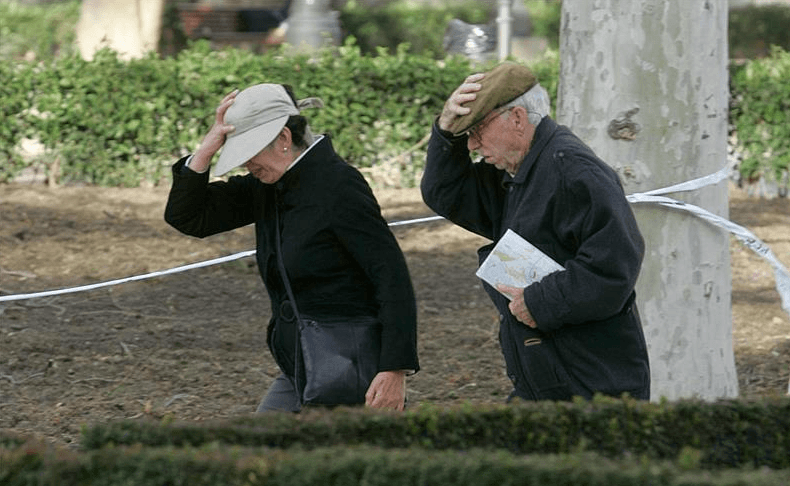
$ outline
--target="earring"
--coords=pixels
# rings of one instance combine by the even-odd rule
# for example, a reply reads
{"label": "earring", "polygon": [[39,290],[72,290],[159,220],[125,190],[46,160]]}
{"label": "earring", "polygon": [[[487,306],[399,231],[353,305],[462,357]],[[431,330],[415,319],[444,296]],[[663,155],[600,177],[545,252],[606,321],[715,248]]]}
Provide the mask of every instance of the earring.
{"label": "earring", "polygon": [[286,148],[285,146],[283,149],[283,152],[287,152],[288,150],[287,146]]}

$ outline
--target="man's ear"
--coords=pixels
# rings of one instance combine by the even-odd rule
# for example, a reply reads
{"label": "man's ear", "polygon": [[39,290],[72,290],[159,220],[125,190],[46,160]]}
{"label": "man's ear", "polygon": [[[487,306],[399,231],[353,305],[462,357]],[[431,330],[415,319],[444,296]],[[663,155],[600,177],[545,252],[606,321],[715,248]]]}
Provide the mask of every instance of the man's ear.
{"label": "man's ear", "polygon": [[519,128],[526,128],[527,124],[529,124],[529,115],[526,109],[522,106],[516,106],[511,109],[511,114],[514,118],[514,123],[516,123]]}

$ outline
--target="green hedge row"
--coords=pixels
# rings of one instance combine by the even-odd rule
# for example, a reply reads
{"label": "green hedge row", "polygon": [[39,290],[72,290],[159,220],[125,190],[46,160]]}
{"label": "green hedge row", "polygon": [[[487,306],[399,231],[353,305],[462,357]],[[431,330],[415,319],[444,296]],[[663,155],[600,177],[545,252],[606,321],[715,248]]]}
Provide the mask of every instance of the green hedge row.
{"label": "green hedge row", "polygon": [[[15,178],[25,166],[50,171],[57,181],[129,186],[167,181],[169,165],[177,158],[195,149],[213,121],[213,111],[219,100],[229,91],[262,82],[291,83],[299,97],[318,96],[325,100],[326,108],[306,112],[315,130],[332,134],[337,149],[352,164],[366,171],[374,183],[408,187],[416,184],[424,163],[424,143],[431,124],[452,89],[469,73],[488,66],[474,66],[463,57],[451,57],[438,62],[429,56],[407,54],[405,45],[395,54],[364,55],[352,40],[347,45],[323,51],[316,57],[277,51],[262,56],[235,49],[212,51],[207,42],[199,42],[173,58],[150,57],[124,62],[113,51],[103,50],[90,63],[75,55],[61,57],[46,64],[0,60],[0,183]],[[730,118],[738,138],[737,149],[744,155],[741,172],[745,179],[780,177],[790,164],[790,84],[786,83],[790,69],[790,53],[774,47],[771,56],[732,66]],[[556,51],[530,64],[555,100],[559,59]],[[23,139],[40,141],[47,150],[36,158],[22,158],[20,146]]]}
{"label": "green hedge row", "polygon": [[[57,179],[104,185],[136,186],[143,181],[157,183],[168,178],[168,166],[177,158],[195,149],[213,121],[214,108],[229,91],[262,82],[278,82],[292,85],[298,97],[319,96],[326,102],[323,109],[306,112],[315,131],[331,133],[338,151],[357,167],[364,168],[392,165],[397,177],[393,185],[413,185],[422,167],[424,155],[409,151],[423,142],[449,93],[474,69],[466,58],[452,57],[439,62],[429,57],[406,54],[405,48],[394,54],[364,55],[354,43],[323,51],[316,57],[279,51],[260,56],[237,48],[212,52],[207,42],[199,42],[176,57],[160,59],[155,56],[124,62],[113,51],[103,50],[90,63],[76,56],[60,58],[47,65],[0,61],[0,95],[4,100],[0,110],[0,155],[9,161],[0,165],[0,181],[11,179],[26,164],[54,167],[57,160]],[[41,141],[48,150],[44,159],[25,163],[19,157],[19,141],[24,137]],[[556,91],[556,56],[534,67]]]}
{"label": "green hedge row", "polygon": [[788,471],[746,468],[704,471],[679,463],[645,461],[635,458],[614,461],[591,453],[523,456],[502,451],[474,449],[463,451],[438,451],[419,449],[383,449],[369,446],[320,448],[313,450],[281,450],[261,448],[228,447],[210,444],[197,448],[173,448],[113,447],[95,451],[79,452],[60,450],[39,442],[28,442],[14,449],[0,449],[0,483],[10,486],[55,485],[88,485],[138,486],[167,484],[198,486],[202,485],[331,486],[467,486],[550,485],[557,486],[785,486],[790,478]]}
{"label": "green hedge row", "polygon": [[421,448],[439,450],[498,449],[517,454],[558,454],[591,452],[614,459],[629,457],[676,461],[683,457],[694,457],[694,465],[705,468],[750,467],[766,466],[777,469],[790,469],[790,398],[752,402],[730,400],[714,402],[681,401],[656,404],[627,399],[620,400],[597,398],[591,402],[563,403],[528,403],[512,406],[441,408],[425,405],[401,415],[375,413],[362,409],[338,409],[331,413],[323,412],[242,417],[212,424],[178,423],[165,424],[148,421],[125,421],[91,426],[84,430],[82,444],[85,449],[98,449],[112,445],[187,446],[199,447],[211,443],[257,447],[312,449],[340,444],[347,446],[363,445],[386,448]]}
{"label": "green hedge row", "polygon": [[16,175],[22,165],[18,154],[18,142],[24,137],[40,140],[48,150],[48,158],[36,162],[49,166],[57,156],[61,180],[107,185],[135,186],[143,181],[158,182],[167,176],[167,168],[175,158],[195,149],[213,121],[214,110],[223,96],[232,90],[263,82],[291,83],[298,97],[319,96],[325,101],[325,108],[307,113],[315,130],[332,133],[337,149],[354,165],[366,167],[391,159],[423,139],[449,90],[471,71],[467,61],[460,58],[438,63],[432,59],[399,53],[377,57],[364,56],[353,43],[326,51],[314,60],[305,55],[286,56],[281,53],[258,55],[235,49],[212,51],[206,42],[200,42],[173,58],[159,59],[153,56],[124,63],[112,50],[101,51],[90,63],[76,56],[64,57],[46,65],[0,61],[2,107],[0,113],[0,153],[12,162],[0,164],[0,182]]}
{"label": "green hedge row", "polygon": [[730,117],[737,136],[737,145],[742,154],[743,159],[740,169],[742,175],[751,180],[763,176],[771,180],[780,180],[783,172],[787,171],[790,166],[790,81],[790,52],[775,46],[768,57],[751,61],[745,64],[733,67],[731,74],[731,91],[732,97]]}

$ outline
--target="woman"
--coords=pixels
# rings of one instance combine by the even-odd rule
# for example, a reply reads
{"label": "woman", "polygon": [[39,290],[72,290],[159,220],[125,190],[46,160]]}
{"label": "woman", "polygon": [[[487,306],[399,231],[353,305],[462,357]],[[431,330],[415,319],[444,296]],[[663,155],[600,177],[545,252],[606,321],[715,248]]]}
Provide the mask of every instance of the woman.
{"label": "woman", "polygon": [[[281,258],[300,315],[322,320],[373,317],[380,323],[381,339],[376,372],[365,393],[364,402],[369,407],[403,410],[405,399],[405,374],[419,370],[416,348],[416,308],[413,290],[403,254],[382,216],[377,201],[362,175],[337,155],[328,136],[313,136],[299,108],[320,105],[318,99],[296,101],[289,87],[277,84],[261,84],[227,95],[216,110],[215,122],[195,153],[178,161],[173,167],[173,183],[165,212],[165,221],[180,231],[191,236],[204,237],[255,223],[257,264],[271,301],[272,315],[268,326],[267,343],[283,373],[275,379],[258,407],[258,411],[300,411],[302,404],[298,369],[304,369],[298,344],[297,322],[278,264],[276,220],[280,220]],[[249,173],[210,183],[208,173],[212,158],[222,148],[214,173],[218,176],[243,165]]]}

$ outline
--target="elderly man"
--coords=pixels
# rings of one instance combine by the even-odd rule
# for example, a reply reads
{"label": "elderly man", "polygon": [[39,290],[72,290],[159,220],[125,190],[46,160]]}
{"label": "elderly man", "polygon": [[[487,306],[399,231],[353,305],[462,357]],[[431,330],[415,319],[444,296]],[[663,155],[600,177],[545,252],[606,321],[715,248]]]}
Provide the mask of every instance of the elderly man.
{"label": "elderly man", "polygon": [[[426,204],[457,225],[494,241],[478,250],[481,263],[509,228],[565,267],[524,288],[484,285],[500,314],[500,341],[509,377],[515,387],[510,396],[528,400],[568,400],[575,396],[591,398],[596,392],[617,397],[625,393],[640,399],[650,399],[650,373],[645,341],[636,305],[634,288],[643,258],[644,243],[616,173],[595,155],[578,137],[549,117],[549,97],[528,68],[506,61],[488,72],[471,75],[451,94],[433,127],[421,189]],[[482,161],[474,163],[471,154],[480,154]]]}

